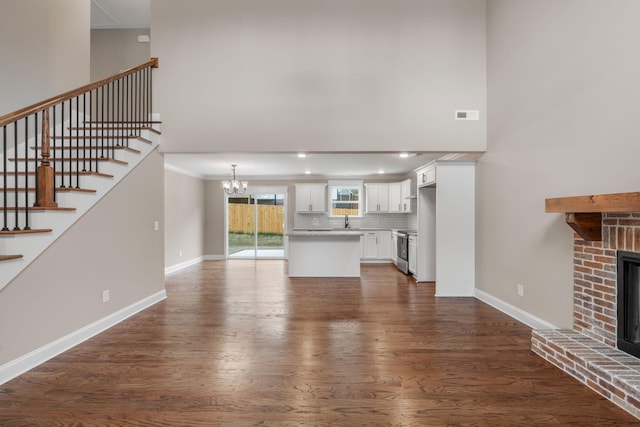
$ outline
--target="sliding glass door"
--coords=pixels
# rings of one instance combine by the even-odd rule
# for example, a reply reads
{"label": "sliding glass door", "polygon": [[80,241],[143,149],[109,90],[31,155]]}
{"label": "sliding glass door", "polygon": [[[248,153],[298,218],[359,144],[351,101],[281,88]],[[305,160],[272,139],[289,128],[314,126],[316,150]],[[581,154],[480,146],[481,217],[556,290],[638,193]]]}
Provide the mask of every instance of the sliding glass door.
{"label": "sliding glass door", "polygon": [[272,194],[262,193],[239,197],[229,197],[227,206],[228,242],[228,258],[284,258],[284,246],[285,214],[284,205],[285,195],[276,193]]}

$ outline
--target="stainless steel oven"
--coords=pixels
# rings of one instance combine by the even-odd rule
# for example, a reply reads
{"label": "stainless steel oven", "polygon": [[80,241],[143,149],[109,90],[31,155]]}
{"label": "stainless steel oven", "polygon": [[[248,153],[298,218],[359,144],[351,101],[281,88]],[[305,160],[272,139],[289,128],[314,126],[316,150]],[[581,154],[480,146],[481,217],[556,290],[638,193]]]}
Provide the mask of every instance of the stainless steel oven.
{"label": "stainless steel oven", "polygon": [[409,251],[408,232],[399,230],[397,233],[397,266],[399,270],[406,274],[410,273],[409,272]]}

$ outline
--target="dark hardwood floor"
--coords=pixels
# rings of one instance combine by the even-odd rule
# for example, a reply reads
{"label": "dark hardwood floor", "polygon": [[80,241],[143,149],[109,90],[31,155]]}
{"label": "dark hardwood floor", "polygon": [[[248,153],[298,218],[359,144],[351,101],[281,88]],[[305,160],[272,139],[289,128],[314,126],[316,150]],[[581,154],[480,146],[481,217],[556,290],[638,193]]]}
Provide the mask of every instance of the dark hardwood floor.
{"label": "dark hardwood floor", "polygon": [[180,426],[251,425],[536,426],[639,426],[639,421],[530,352],[530,329],[473,298],[434,298],[434,284],[418,284],[389,265],[364,265],[362,279],[288,279],[284,261],[209,261],[166,277],[168,299],[0,387],[0,426]]}

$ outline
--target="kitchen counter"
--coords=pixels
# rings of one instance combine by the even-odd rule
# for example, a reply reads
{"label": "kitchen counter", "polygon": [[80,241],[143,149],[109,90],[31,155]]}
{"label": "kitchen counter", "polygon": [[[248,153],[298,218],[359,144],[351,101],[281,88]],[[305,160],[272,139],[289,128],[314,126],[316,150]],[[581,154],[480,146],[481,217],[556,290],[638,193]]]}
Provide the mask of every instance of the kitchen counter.
{"label": "kitchen counter", "polygon": [[312,229],[295,229],[285,235],[292,236],[334,236],[355,235],[359,236],[363,234],[363,230],[359,229],[322,229],[318,230]]}
{"label": "kitchen counter", "polygon": [[294,230],[286,234],[289,240],[289,249],[288,272],[290,277],[360,277],[360,256],[361,252],[360,239],[362,232],[358,230],[328,230],[298,230]]}

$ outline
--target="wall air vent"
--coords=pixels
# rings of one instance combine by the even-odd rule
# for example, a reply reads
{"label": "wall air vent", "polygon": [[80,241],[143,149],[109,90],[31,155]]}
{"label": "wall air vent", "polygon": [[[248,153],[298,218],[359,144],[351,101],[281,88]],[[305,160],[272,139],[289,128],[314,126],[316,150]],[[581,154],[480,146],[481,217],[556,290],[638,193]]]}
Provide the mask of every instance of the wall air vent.
{"label": "wall air vent", "polygon": [[479,120],[479,111],[477,110],[455,110],[455,120]]}

